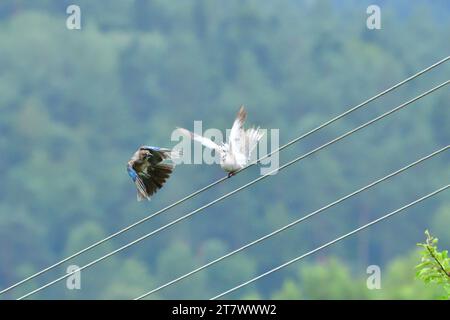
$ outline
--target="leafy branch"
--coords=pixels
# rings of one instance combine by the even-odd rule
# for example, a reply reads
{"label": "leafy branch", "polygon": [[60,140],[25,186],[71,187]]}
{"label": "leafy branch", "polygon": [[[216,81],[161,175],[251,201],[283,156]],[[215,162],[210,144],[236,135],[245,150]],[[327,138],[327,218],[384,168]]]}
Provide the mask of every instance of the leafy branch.
{"label": "leafy branch", "polygon": [[425,234],[427,238],[425,243],[416,244],[424,249],[421,253],[421,263],[416,266],[417,271],[415,276],[426,283],[434,283],[442,286],[447,295],[442,298],[450,299],[450,260],[448,257],[448,251],[446,250],[440,252],[437,247],[438,239],[434,237],[426,229]]}

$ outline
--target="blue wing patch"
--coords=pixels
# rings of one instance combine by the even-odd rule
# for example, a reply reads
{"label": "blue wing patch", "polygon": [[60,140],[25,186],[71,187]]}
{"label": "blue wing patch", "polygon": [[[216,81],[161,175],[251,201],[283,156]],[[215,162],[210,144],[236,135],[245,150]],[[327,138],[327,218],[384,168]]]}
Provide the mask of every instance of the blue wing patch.
{"label": "blue wing patch", "polygon": [[136,180],[138,176],[136,172],[132,167],[131,165],[128,165],[127,168],[128,175],[132,178],[133,181],[137,181]]}
{"label": "blue wing patch", "polygon": [[160,151],[161,149],[162,148],[151,146],[143,146],[139,149],[147,150]]}

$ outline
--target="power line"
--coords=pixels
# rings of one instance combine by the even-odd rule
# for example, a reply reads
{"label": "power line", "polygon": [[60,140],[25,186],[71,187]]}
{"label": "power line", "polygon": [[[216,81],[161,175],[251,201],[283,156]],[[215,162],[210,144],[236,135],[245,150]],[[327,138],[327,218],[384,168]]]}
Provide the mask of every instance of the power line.
{"label": "power line", "polygon": [[433,196],[445,190],[450,187],[450,185],[446,185],[410,203],[383,216],[366,224],[331,241],[321,246],[287,262],[264,273],[252,279],[230,289],[210,299],[211,300],[215,300],[235,291],[256,281],[275,272],[319,251],[352,235],[377,223],[382,221],[388,218]]}
{"label": "power line", "polygon": [[[25,283],[47,272],[80,255],[99,246],[104,243],[155,217],[188,200],[224,181],[228,179],[228,177],[224,177],[188,195],[181,199],[158,211],[122,229],[63,259],[8,287],[0,291],[0,295],[9,291],[24,283]],[[279,148],[249,164],[249,165],[236,172],[236,174],[247,169],[278,152],[305,138],[357,110],[386,94],[398,88],[412,80],[431,70],[449,60],[450,56],[448,56],[385,90],[372,97],[341,114],[331,119],[319,126],[296,138]]]}
{"label": "power line", "polygon": [[278,171],[280,171],[305,158],[321,150],[370,125],[405,107],[450,83],[450,79],[439,85],[392,109],[375,118],[320,146],[305,154],[294,159],[277,169],[275,169],[264,175],[220,197],[173,221],[131,242],[87,264],[72,272],[58,278],[34,290],[19,298],[22,299],[40,291],[49,286],[74,274],[75,272],[83,270],[139,242],[164,230],[170,227],[223,200],[236,193],[241,191],[258,182],[270,176]]}
{"label": "power line", "polygon": [[424,157],[405,166],[400,169],[389,174],[357,190],[335,201],[330,203],[323,207],[306,215],[268,234],[218,258],[181,276],[154,289],[136,298],[135,300],[139,300],[157,292],[186,278],[191,276],[215,264],[240,252],[280,233],[324,211],[374,186],[399,174],[431,158],[449,149],[449,145],[446,146]]}

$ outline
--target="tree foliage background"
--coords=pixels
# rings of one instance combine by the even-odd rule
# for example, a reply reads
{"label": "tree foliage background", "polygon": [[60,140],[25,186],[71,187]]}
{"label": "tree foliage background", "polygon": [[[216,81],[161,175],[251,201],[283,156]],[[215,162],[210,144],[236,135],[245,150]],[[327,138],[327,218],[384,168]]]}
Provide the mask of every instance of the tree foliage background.
{"label": "tree foliage background", "polygon": [[[173,146],[170,136],[176,126],[193,127],[193,120],[203,120],[204,128],[229,128],[240,103],[247,107],[250,122],[266,128],[280,128],[280,145],[286,142],[450,54],[450,4],[446,1],[377,1],[382,10],[382,30],[366,29],[366,8],[374,1],[266,1],[246,0],[210,1],[116,0],[112,1],[2,0],[0,10],[0,288],[16,282],[223,176],[219,166],[180,165],[165,187],[150,202],[136,203],[134,187],[126,173],[125,163],[140,144]],[[64,281],[43,291],[34,298],[92,299],[96,298],[131,299],[318,208],[449,143],[450,132],[450,93],[447,87],[405,109],[180,224],[82,272],[82,290],[67,290]],[[446,192],[394,218],[235,293],[229,298],[363,298],[431,299],[440,296],[439,290],[413,279],[418,258],[415,247],[428,227],[440,240],[441,247],[450,248],[450,201]],[[318,216],[160,293],[152,298],[207,298],[280,264],[449,182],[449,153],[443,154]],[[302,154],[448,79],[450,68],[448,63],[281,153],[280,163]],[[71,262],[80,266],[260,175],[255,167],[221,185]],[[70,3],[81,6],[82,30],[66,29],[66,8]],[[373,263],[382,269],[382,290],[366,289],[366,268]],[[67,264],[4,297],[13,298],[66,272]]]}

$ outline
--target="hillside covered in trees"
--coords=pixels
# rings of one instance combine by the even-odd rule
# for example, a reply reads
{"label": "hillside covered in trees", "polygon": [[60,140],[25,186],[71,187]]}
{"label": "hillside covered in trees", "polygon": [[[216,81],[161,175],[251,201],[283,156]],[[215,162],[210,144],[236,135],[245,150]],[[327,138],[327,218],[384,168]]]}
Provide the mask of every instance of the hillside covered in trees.
{"label": "hillside covered in trees", "polygon": [[[204,128],[229,128],[240,104],[246,105],[250,123],[280,131],[280,146],[450,54],[450,4],[446,1],[381,1],[382,29],[369,31],[366,26],[368,1],[267,1],[245,0],[216,1],[112,0],[43,1],[1,0],[0,11],[0,289],[7,286],[164,207],[224,175],[218,165],[179,165],[163,189],[149,202],[136,202],[135,188],[126,171],[126,163],[138,146],[145,144],[172,148],[171,134],[176,127],[192,128],[194,120],[202,120]],[[157,235],[82,272],[82,290],[67,290],[64,280],[32,297],[36,298],[91,299],[131,299],[317,209],[450,143],[450,90],[448,86],[402,110]],[[422,241],[424,229],[430,229],[443,248],[450,248],[450,197],[447,191],[401,214],[239,291],[228,298],[341,299],[436,299],[440,290],[413,279],[418,258],[416,243]],[[317,216],[151,297],[156,298],[206,299],[339,236],[448,183],[450,155],[446,152]],[[450,61],[280,153],[280,165],[295,158],[449,79]],[[181,205],[2,297],[14,298],[65,273],[69,264],[80,266],[260,176],[256,166]],[[66,29],[66,6],[75,3],[81,7],[82,30]],[[382,273],[382,290],[366,289],[368,265],[379,265]]]}

